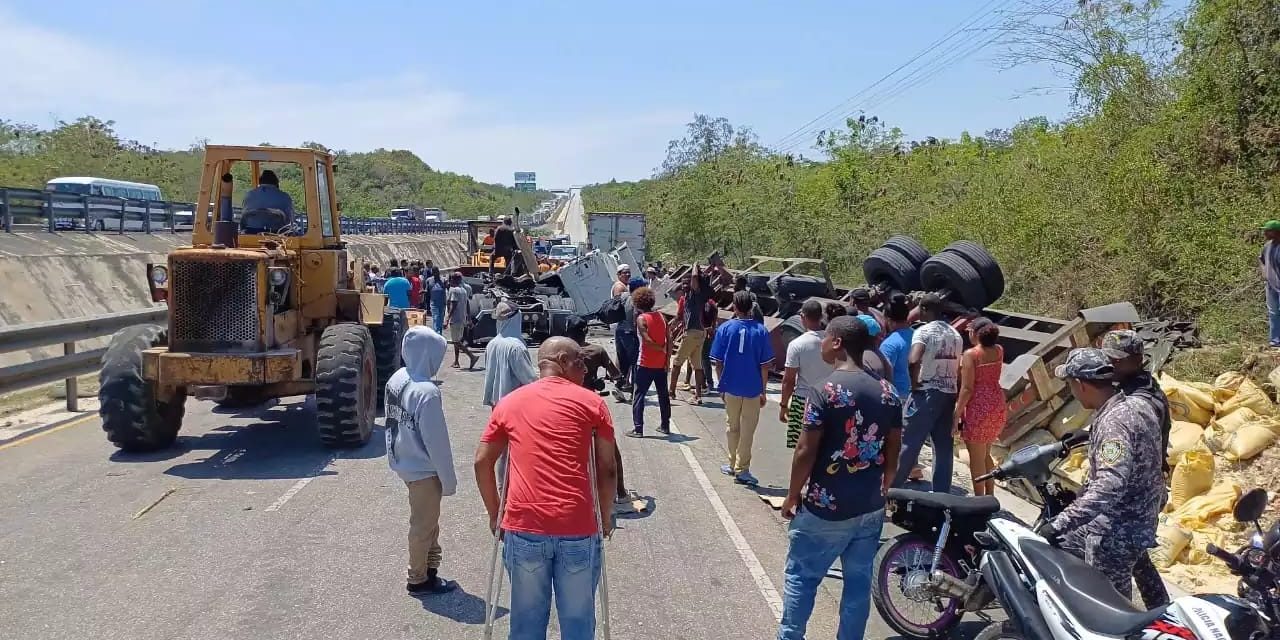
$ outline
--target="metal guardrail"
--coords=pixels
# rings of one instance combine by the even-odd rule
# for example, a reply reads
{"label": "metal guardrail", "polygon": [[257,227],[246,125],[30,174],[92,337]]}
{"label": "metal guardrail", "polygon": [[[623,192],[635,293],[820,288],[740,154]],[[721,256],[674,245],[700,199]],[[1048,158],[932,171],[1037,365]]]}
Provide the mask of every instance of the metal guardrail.
{"label": "metal guardrail", "polygon": [[[75,231],[116,233],[190,232],[193,228],[195,204],[186,202],[141,200],[104,196],[85,195],[43,190],[0,187],[0,229],[6,232],[23,231]],[[340,221],[340,232],[345,235],[385,235],[408,234],[452,235],[466,236],[466,221],[422,222],[417,221],[344,217]],[[299,217],[303,222],[300,226],[306,228],[304,213]]]}
{"label": "metal guardrail", "polygon": [[66,401],[68,411],[78,411],[78,399],[76,377],[97,371],[106,348],[78,352],[75,345],[78,341],[112,334],[123,328],[143,324],[162,324],[167,322],[168,310],[165,306],[145,309],[70,319],[31,323],[0,328],[0,354],[62,343],[65,353],[61,356],[0,368],[0,395],[61,380],[66,383]]}

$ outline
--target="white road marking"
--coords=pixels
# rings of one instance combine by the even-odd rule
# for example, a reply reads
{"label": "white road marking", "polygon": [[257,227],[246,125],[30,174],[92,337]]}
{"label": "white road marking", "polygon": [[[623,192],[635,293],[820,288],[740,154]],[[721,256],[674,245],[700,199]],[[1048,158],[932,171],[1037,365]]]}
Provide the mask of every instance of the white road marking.
{"label": "white road marking", "polygon": [[282,507],[293,497],[309,484],[335,460],[337,455],[329,457],[306,476],[300,479],[275,501],[264,510],[268,512],[273,512],[277,511]]}
{"label": "white road marking", "polygon": [[[782,598],[756,555],[707,477],[688,444],[681,442],[678,446],[695,477],[742,560],[747,567],[759,591],[771,609],[777,622],[781,622],[783,611]],[[673,433],[681,433],[673,424],[671,428]]]}

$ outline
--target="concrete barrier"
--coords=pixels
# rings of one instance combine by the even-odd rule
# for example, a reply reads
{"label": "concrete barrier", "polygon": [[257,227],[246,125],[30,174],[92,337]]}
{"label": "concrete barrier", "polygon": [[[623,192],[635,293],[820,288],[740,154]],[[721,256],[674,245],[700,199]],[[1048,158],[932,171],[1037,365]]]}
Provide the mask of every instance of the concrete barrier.
{"label": "concrete barrier", "polygon": [[[163,262],[171,249],[190,244],[190,234],[87,234],[82,232],[0,233],[0,326],[70,318],[143,308],[152,305],[145,275],[145,265],[149,262]],[[456,238],[427,235],[397,235],[393,236],[344,236],[350,255],[383,264],[394,258],[429,260],[440,266],[454,266],[461,263],[467,251]],[[0,366],[16,364],[54,355],[60,348],[42,349],[0,355]],[[105,346],[106,338],[84,343],[86,349]]]}

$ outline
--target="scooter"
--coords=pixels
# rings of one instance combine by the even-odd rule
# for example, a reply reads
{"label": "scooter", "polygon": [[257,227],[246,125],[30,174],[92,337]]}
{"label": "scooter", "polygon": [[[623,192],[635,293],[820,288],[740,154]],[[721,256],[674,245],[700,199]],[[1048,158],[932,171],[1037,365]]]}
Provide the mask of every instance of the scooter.
{"label": "scooter", "polygon": [[[1235,596],[1219,594],[1186,596],[1150,611],[1141,609],[1117,591],[1105,575],[1071,553],[1055,548],[1028,526],[1008,518],[990,518],[986,531],[975,534],[974,538],[983,548],[980,565],[982,582],[993,591],[1008,615],[1008,621],[991,625],[977,636],[980,640],[1262,640],[1269,637],[1271,621],[1256,605]],[[1038,485],[1046,485],[1052,462],[1067,455],[1071,448],[1066,441],[1019,450],[991,473],[974,480],[1025,478]]]}
{"label": "scooter", "polygon": [[1239,576],[1238,595],[1255,606],[1269,619],[1271,638],[1280,638],[1280,520],[1275,521],[1264,534],[1259,521],[1269,501],[1265,489],[1256,488],[1247,492],[1238,499],[1233,509],[1234,519],[1239,522],[1253,524],[1255,529],[1249,543],[1243,546],[1234,554],[1209,543],[1205,551],[1224,562],[1233,574]]}

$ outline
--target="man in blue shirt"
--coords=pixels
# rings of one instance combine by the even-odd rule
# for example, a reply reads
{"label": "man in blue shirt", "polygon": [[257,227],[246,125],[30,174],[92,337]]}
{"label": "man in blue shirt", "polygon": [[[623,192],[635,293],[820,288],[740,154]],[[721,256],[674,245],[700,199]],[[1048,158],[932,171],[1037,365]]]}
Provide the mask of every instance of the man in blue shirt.
{"label": "man in blue shirt", "polygon": [[749,291],[742,290],[735,293],[733,298],[734,318],[723,324],[717,329],[710,356],[717,370],[717,376],[727,415],[728,464],[721,466],[722,473],[734,476],[737,483],[754,486],[759,482],[749,471],[754,437],[761,409],[767,402],[765,391],[774,355],[768,330],[752,316],[755,303]]}
{"label": "man in blue shirt", "polygon": [[910,372],[908,363],[913,331],[908,320],[909,310],[905,299],[895,297],[886,308],[889,335],[881,343],[879,350],[891,366],[894,388],[899,399],[904,400],[909,396],[911,388]]}
{"label": "man in blue shirt", "polygon": [[408,279],[404,277],[400,271],[389,272],[394,275],[386,280],[382,286],[382,290],[389,298],[389,307],[406,309],[411,308],[410,294],[411,288],[411,284]]}
{"label": "man in blue shirt", "polygon": [[279,181],[277,175],[271,170],[264,170],[259,179],[259,186],[249,191],[244,197],[242,205],[245,211],[257,209],[277,209],[286,214],[291,222],[294,216],[293,204],[290,196],[279,188]]}

